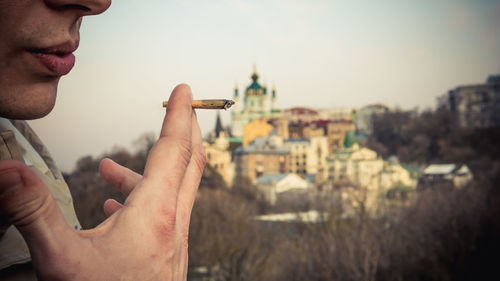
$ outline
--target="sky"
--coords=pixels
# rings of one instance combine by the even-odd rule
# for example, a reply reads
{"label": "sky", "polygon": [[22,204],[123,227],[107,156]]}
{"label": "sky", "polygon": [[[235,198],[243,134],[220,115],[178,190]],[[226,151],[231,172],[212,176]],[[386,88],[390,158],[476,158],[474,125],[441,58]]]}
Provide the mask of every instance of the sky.
{"label": "sky", "polygon": [[[79,157],[89,155],[97,157],[117,147],[123,147],[133,151],[135,140],[144,133],[159,132],[165,111],[160,103],[168,98],[172,90],[178,83],[187,83],[191,86],[194,98],[232,98],[235,85],[242,91],[250,84],[250,76],[255,65],[260,76],[260,83],[277,89],[277,108],[304,106],[322,108],[360,107],[367,104],[380,103],[404,109],[422,109],[435,107],[437,97],[458,86],[484,82],[488,75],[500,72],[500,1],[422,0],[352,1],[318,0],[117,0],[104,14],[85,18],[82,25],[80,46],[76,53],[77,61],[73,71],[61,80],[55,109],[47,117],[30,122],[63,170],[70,171]],[[216,115],[215,111],[198,111],[198,117],[204,135],[214,128]],[[230,111],[221,114],[224,125],[230,124]]]}

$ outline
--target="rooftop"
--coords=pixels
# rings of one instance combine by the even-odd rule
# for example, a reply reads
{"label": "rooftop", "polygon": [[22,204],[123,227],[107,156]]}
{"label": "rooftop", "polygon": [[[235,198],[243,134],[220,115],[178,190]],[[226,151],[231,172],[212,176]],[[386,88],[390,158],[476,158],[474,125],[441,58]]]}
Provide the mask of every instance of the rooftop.
{"label": "rooftop", "polygon": [[456,165],[454,164],[433,164],[424,169],[424,174],[432,175],[447,174],[454,173],[452,172],[456,169]]}
{"label": "rooftop", "polygon": [[290,174],[282,173],[280,174],[267,174],[260,177],[256,179],[256,184],[261,185],[268,185],[276,183],[280,181],[289,175]]}
{"label": "rooftop", "polygon": [[291,139],[286,139],[285,142],[308,142],[309,144],[310,140],[311,139],[306,138],[295,138]]}
{"label": "rooftop", "polygon": [[247,146],[237,148],[234,153],[238,155],[245,154],[288,154],[289,150],[285,147],[276,145],[271,138],[257,138]]}

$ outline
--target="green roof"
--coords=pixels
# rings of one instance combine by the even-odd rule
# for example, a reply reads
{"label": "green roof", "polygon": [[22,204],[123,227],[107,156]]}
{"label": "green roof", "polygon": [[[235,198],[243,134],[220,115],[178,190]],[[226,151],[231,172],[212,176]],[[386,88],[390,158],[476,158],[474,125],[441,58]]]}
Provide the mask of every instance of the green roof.
{"label": "green roof", "polygon": [[251,89],[258,90],[262,89],[262,87],[258,82],[254,81],[251,85],[247,87],[247,90]]}
{"label": "green roof", "polygon": [[262,94],[265,95],[266,95],[266,88],[263,87],[257,82],[259,77],[255,70],[254,69],[254,73],[251,76],[251,78],[253,82],[247,87],[246,91],[248,94],[248,91],[252,90],[256,93],[260,93],[262,90]]}
{"label": "green roof", "polygon": [[354,131],[348,131],[346,134],[344,141],[344,146],[345,148],[349,148],[353,146],[356,142],[356,135],[355,137]]}

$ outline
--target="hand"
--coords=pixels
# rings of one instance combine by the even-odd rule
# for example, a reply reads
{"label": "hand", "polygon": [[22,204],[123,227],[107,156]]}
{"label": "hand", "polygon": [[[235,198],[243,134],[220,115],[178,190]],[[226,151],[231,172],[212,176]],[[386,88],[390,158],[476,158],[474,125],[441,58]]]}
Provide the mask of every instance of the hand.
{"label": "hand", "polygon": [[201,134],[195,114],[190,105],[192,98],[189,86],[179,84],[172,93],[160,137],[149,154],[143,177],[109,160],[105,160],[101,163],[100,170],[102,177],[128,196],[123,206],[114,200],[107,200],[104,207],[109,217],[101,224],[94,229],[77,231],[67,225],[55,202],[42,182],[32,170],[19,161],[0,161],[0,214],[5,215],[19,230],[28,244],[37,276],[43,280],[185,280],[187,275],[187,254],[189,221],[192,208],[205,163]]}

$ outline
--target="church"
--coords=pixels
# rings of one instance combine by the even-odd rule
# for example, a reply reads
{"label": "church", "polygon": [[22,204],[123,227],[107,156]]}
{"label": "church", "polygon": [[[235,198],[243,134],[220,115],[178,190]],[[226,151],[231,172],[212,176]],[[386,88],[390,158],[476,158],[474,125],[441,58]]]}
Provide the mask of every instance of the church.
{"label": "church", "polygon": [[246,89],[244,93],[243,99],[241,102],[238,87],[235,87],[233,100],[236,101],[232,111],[232,133],[233,137],[240,138],[243,136],[243,126],[254,120],[279,118],[281,111],[276,108],[276,91],[274,87],[273,88],[270,95],[266,86],[261,86],[258,81],[259,77],[254,66],[254,71],[251,77],[252,82]]}

